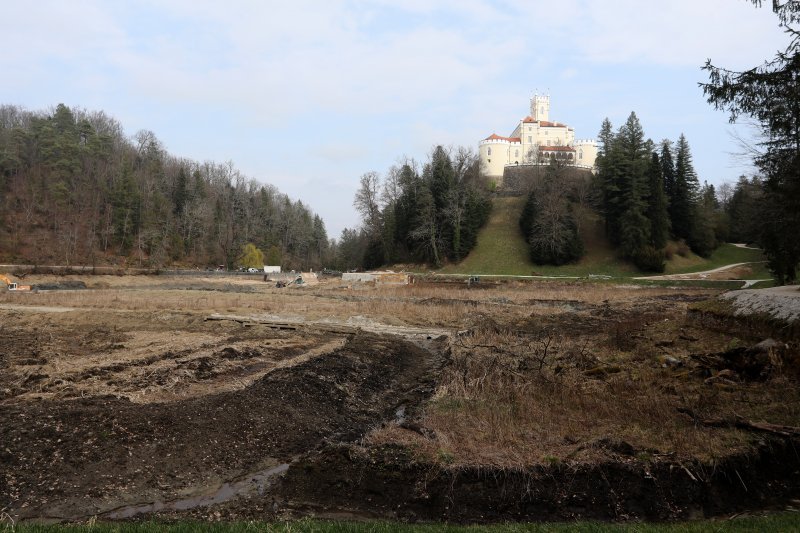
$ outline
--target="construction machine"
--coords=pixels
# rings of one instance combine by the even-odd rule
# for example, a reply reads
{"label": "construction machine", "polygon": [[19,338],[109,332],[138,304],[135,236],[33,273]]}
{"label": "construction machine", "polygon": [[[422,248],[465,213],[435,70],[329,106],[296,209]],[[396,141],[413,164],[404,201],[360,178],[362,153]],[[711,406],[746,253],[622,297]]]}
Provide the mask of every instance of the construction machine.
{"label": "construction machine", "polygon": [[6,275],[0,273],[0,281],[5,282],[9,291],[31,291],[32,287],[29,285],[21,285],[13,281]]}

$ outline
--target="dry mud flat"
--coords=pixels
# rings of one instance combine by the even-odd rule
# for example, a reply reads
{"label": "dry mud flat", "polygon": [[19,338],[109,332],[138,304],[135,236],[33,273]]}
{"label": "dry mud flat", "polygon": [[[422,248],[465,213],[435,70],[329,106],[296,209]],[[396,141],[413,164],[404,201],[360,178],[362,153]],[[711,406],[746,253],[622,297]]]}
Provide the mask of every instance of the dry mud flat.
{"label": "dry mud flat", "polygon": [[[792,430],[800,418],[792,344],[771,350],[753,374],[735,366],[728,355],[746,356],[756,340],[700,329],[686,319],[686,305],[713,296],[710,291],[531,284],[465,290],[459,287],[353,288],[336,284],[277,290],[254,281],[227,281],[91,278],[86,292],[0,296],[0,430],[0,509],[16,520],[136,519],[153,515],[208,519],[269,518],[305,515],[469,522],[587,518],[669,520],[783,505],[800,495],[800,456]],[[733,413],[774,423],[767,428],[737,427]]]}

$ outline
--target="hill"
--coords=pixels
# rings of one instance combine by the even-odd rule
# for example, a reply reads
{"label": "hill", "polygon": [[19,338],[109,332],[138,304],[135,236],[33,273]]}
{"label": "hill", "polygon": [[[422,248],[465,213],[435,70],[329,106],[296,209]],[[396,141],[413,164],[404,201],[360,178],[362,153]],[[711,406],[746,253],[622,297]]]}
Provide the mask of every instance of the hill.
{"label": "hill", "polygon": [[290,268],[318,267],[325,263],[329,243],[323,221],[299,201],[293,200],[270,185],[261,184],[241,174],[231,163],[197,162],[170,155],[152,131],[141,131],[132,137],[125,136],[121,125],[103,112],[89,112],[59,104],[53,111],[35,112],[0,104],[0,262],[42,265],[123,265],[157,268],[167,265],[206,266],[224,264],[232,268],[246,243],[252,243]]}
{"label": "hill", "polygon": [[[620,259],[605,235],[602,218],[596,212],[586,211],[578,217],[579,233],[586,249],[584,257],[576,263],[560,266],[538,265],[532,263],[529,257],[528,248],[519,229],[519,219],[525,201],[525,197],[498,197],[493,200],[492,211],[488,222],[479,233],[476,246],[462,262],[445,266],[439,272],[443,274],[488,275],[530,275],[576,277],[599,275],[624,278],[643,275],[633,265]],[[707,260],[690,252],[684,256],[675,254],[667,263],[665,272],[669,274],[697,272],[719,267],[727,264],[764,261],[762,251],[723,244]],[[763,266],[758,269],[758,275],[765,278]]]}

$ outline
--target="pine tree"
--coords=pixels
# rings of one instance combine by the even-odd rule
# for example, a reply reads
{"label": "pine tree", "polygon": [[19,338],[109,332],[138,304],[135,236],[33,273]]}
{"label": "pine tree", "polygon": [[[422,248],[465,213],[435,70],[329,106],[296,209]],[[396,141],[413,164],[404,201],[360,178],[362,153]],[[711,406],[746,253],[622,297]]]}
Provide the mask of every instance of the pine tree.
{"label": "pine tree", "polygon": [[716,201],[715,192],[713,186],[705,183],[699,194],[699,200],[695,206],[694,221],[690,238],[689,243],[692,249],[699,255],[703,257],[708,257],[717,246],[717,242],[714,229],[714,217],[716,210]]}
{"label": "pine tree", "polygon": [[612,130],[612,125],[607,117],[603,122],[598,136],[599,140],[598,153],[596,164],[598,171],[596,179],[601,196],[602,211],[604,216],[607,235],[615,242],[615,237],[618,233],[618,223],[619,213],[617,208],[619,192],[617,181],[618,165],[618,154],[615,148],[615,137]]}
{"label": "pine tree", "polygon": [[619,190],[618,202],[615,207],[618,218],[618,234],[615,240],[621,245],[623,256],[633,259],[639,250],[650,242],[650,225],[645,214],[647,210],[646,197],[648,191],[645,177],[648,161],[643,129],[636,115],[632,112],[625,124],[620,129],[614,142],[620,156],[618,169],[617,186]]}
{"label": "pine tree", "polygon": [[698,179],[692,164],[692,158],[686,137],[681,133],[677,145],[675,176],[675,185],[671,204],[672,226],[675,237],[689,241],[694,230],[696,212],[697,196],[699,185]]}
{"label": "pine tree", "polygon": [[675,194],[676,181],[675,170],[675,165],[673,156],[672,143],[668,138],[661,141],[660,160],[661,170],[663,178],[664,190],[666,197],[670,226],[672,228],[673,217],[672,212],[674,203],[673,199]]}
{"label": "pine tree", "polygon": [[[703,68],[709,72],[709,84],[701,84],[709,102],[717,108],[729,111],[732,123],[742,114],[752,116],[758,124],[765,140],[761,143],[762,153],[754,160],[765,176],[763,201],[760,212],[761,226],[760,237],[771,271],[779,283],[795,281],[800,269],[800,241],[797,230],[800,225],[800,111],[800,94],[797,89],[800,76],[800,10],[797,1],[776,1],[772,1],[772,10],[778,17],[781,27],[790,37],[790,42],[785,51],[778,53],[774,59],[742,72],[736,72],[713,66],[709,60]],[[762,0],[751,0],[757,6],[762,6]]]}
{"label": "pine tree", "polygon": [[662,249],[666,246],[669,233],[669,216],[667,210],[667,198],[665,193],[664,180],[662,172],[663,167],[660,161],[657,153],[653,152],[647,173],[649,186],[649,193],[647,215],[650,222],[650,244],[656,249]]}

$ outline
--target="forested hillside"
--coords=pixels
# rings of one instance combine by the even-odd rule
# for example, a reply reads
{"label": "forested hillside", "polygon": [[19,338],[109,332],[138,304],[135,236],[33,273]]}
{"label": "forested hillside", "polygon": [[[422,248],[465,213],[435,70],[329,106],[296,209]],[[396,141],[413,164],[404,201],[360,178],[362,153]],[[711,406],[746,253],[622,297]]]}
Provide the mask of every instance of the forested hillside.
{"label": "forested hillside", "polygon": [[108,264],[153,267],[175,264],[188,266],[235,265],[244,245],[250,242],[265,252],[268,263],[281,262],[286,268],[318,268],[328,260],[331,252],[323,220],[300,201],[294,201],[270,185],[263,185],[241,174],[231,163],[198,162],[170,155],[151,131],[140,131],[132,138],[126,137],[119,122],[102,112],[90,112],[59,105],[49,112],[31,112],[12,106],[0,106],[0,261],[36,264],[97,265]]}
{"label": "forested hillside", "polygon": [[438,267],[447,262],[457,262],[464,258],[475,245],[478,232],[488,219],[491,206],[486,180],[481,176],[479,160],[472,150],[465,148],[451,149],[436,145],[420,168],[414,160],[407,160],[390,168],[383,179],[374,171],[363,175],[353,204],[362,216],[362,226],[358,229],[344,229],[339,244],[339,266],[344,269],[359,268],[372,269],[386,264],[409,263],[424,263]]}

